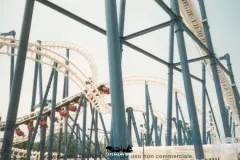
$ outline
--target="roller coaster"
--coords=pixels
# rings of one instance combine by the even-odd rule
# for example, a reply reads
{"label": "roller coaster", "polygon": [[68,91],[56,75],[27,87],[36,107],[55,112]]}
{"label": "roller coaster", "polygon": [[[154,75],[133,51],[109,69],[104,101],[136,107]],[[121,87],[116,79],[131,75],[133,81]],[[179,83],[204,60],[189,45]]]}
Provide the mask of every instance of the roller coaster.
{"label": "roller coaster", "polygon": [[[183,154],[189,154],[183,159],[238,159],[240,154],[240,145],[237,133],[239,133],[240,97],[234,78],[229,55],[218,58],[213,49],[204,2],[199,0],[200,16],[194,3],[190,0],[173,0],[170,6],[166,5],[163,0],[155,0],[156,4],[160,6],[169,16],[172,20],[126,36],[123,35],[124,16],[126,0],[120,0],[119,25],[116,10],[116,0],[105,0],[106,20],[107,31],[47,0],[36,0],[38,2],[98,32],[107,36],[109,58],[114,64],[109,62],[110,82],[98,82],[98,68],[93,56],[74,43],[62,42],[37,41],[32,43],[28,42],[32,16],[34,0],[26,0],[26,6],[20,40],[15,40],[15,31],[0,34],[0,55],[11,57],[11,91],[7,119],[0,121],[0,130],[5,135],[0,138],[1,152],[1,160],[16,158],[31,159],[68,159],[69,147],[73,134],[77,140],[75,148],[76,152],[75,158],[88,159],[92,156],[96,159],[117,159],[117,155],[114,158],[108,155],[116,154],[108,150],[101,151],[99,145],[99,133],[98,118],[101,122],[104,136],[106,141],[105,146],[126,147],[131,144],[133,152],[123,159],[137,159],[142,158],[159,159],[170,158],[181,159]],[[157,77],[140,76],[122,77],[121,60],[122,45],[129,47],[167,66],[169,70],[168,80]],[[170,27],[169,63],[126,41],[165,27]],[[32,106],[29,107],[31,112],[26,115],[17,117],[25,59],[35,62],[32,101]],[[123,87],[131,85],[145,85],[146,104],[124,104]],[[167,114],[159,109],[152,107],[148,86],[157,86],[168,88]],[[206,68],[213,79],[217,96],[217,103],[214,107],[219,107],[222,123],[217,123],[210,98],[206,86]],[[200,57],[188,60],[186,53],[186,47],[184,43],[183,31],[187,33],[193,40],[198,49]],[[83,57],[91,71],[90,75],[86,73],[73,62],[68,56],[71,51]],[[203,69],[203,77],[199,78],[189,73],[189,63],[197,62],[201,60]],[[42,93],[42,64],[52,68],[45,94]],[[194,98],[191,79],[199,81],[202,85],[202,103]],[[64,76],[63,99],[57,101],[56,97],[58,78],[58,72]],[[177,38],[180,59],[180,63],[173,63],[173,55],[174,31]],[[173,83],[173,70],[182,71],[184,86]],[[57,132],[60,136],[58,144],[64,139],[64,153],[61,152],[61,145],[58,146],[58,152],[53,152],[54,136]],[[79,94],[68,96],[69,80],[79,87]],[[185,116],[182,111],[182,105],[179,100],[179,96],[185,99],[189,115],[189,121],[185,121]],[[144,124],[137,128],[138,119],[134,117],[137,112],[143,115]],[[37,81],[39,77],[40,98],[40,104],[36,104]],[[40,139],[40,148],[37,152],[32,150],[33,143]],[[104,117],[111,114],[111,126],[105,126]],[[16,148],[12,145],[20,144],[27,141],[27,149]],[[172,117],[173,105],[173,97],[175,93],[176,117]],[[51,84],[53,88],[52,98],[49,102],[47,98]],[[91,119],[91,126],[90,133],[87,133],[87,119]],[[46,136],[49,136],[49,146],[47,152],[45,146]],[[219,126],[223,127],[225,140],[220,134]],[[63,132],[70,133],[70,138],[61,137]],[[224,58],[228,62],[228,69],[221,62]],[[199,121],[202,122],[202,132],[200,133]],[[110,103],[106,102],[106,97],[112,98]],[[86,116],[89,109],[92,118]],[[94,153],[90,152],[92,145],[94,145]],[[79,155],[78,145],[82,147]],[[14,57],[17,57],[14,69]],[[135,134],[135,138],[132,133],[132,126]],[[206,101],[210,107],[207,109]],[[78,120],[81,113],[82,119]],[[110,130],[110,138],[107,131]],[[88,145],[86,140],[91,141]],[[181,65],[181,69],[176,66]],[[81,126],[79,121],[83,122]]]}

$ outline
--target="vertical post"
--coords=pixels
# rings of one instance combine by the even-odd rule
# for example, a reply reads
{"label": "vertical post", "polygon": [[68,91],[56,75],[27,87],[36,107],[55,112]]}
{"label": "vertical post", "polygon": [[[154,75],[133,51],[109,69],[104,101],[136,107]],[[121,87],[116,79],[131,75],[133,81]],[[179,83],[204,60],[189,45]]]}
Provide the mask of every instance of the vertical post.
{"label": "vertical post", "polygon": [[[13,55],[15,51],[15,48],[13,47],[11,47],[11,52],[12,56],[11,54],[10,67],[10,94],[11,92],[12,85],[14,73],[14,62],[15,56]],[[16,32],[15,31],[11,31],[11,34],[14,38],[15,39]],[[12,43],[16,42],[14,41],[14,40],[10,42]]]}
{"label": "vertical post", "polygon": [[101,113],[99,113],[99,115],[102,125],[104,131],[105,137],[107,141],[108,145],[109,143],[109,139],[106,128],[104,122],[103,118]]}
{"label": "vertical post", "polygon": [[206,96],[205,92],[206,80],[206,71],[204,63],[202,63],[202,142],[203,144],[207,144],[206,139]]}
{"label": "vertical post", "polygon": [[43,100],[40,107],[39,116],[37,118],[33,133],[31,141],[29,147],[28,145],[27,154],[27,160],[30,160],[31,150],[33,146],[34,142],[37,132],[39,125],[40,119],[43,112],[44,107],[46,103],[46,101],[48,94],[50,88],[54,73],[54,69],[53,68],[47,85],[47,86],[44,96]]}
{"label": "vertical post", "polygon": [[205,87],[205,91],[207,98],[209,104],[210,110],[211,111],[214,122],[217,132],[219,138],[220,140],[220,134],[217,123],[215,118],[215,114],[214,114],[210,100],[210,98],[208,94],[208,92],[206,88],[206,85]]}
{"label": "vertical post", "polygon": [[228,120],[226,119],[227,117],[225,110],[225,104],[223,98],[222,89],[220,84],[220,80],[219,78],[217,64],[215,58],[212,42],[209,27],[206,12],[204,2],[203,0],[199,0],[200,11],[201,13],[203,25],[205,35],[207,44],[207,46],[211,53],[210,57],[211,67],[213,75],[215,87],[217,95],[218,101],[219,106],[222,120],[223,127],[225,135],[225,137],[231,137],[231,134],[229,128]]}
{"label": "vertical post", "polygon": [[122,72],[120,58],[121,51],[120,50],[120,42],[118,32],[117,17],[116,4],[116,0],[105,0],[106,21],[108,48],[109,65],[110,79],[111,96],[112,108],[112,117],[113,125],[112,123],[113,129],[113,136],[114,134],[113,142],[114,146],[118,146],[119,148],[122,144],[123,147],[127,147],[127,133],[125,117],[125,111],[124,102],[123,91]]}
{"label": "vertical post", "polygon": [[158,117],[154,116],[154,119],[156,127],[154,131],[156,132],[154,132],[155,136],[155,146],[160,146],[159,141],[158,131],[157,122],[157,118]]}
{"label": "vertical post", "polygon": [[235,126],[236,128],[235,122],[233,122],[233,137],[236,137]]}
{"label": "vertical post", "polygon": [[[119,15],[119,38],[121,39],[123,37],[124,31],[125,14],[125,12],[126,0],[120,0],[120,4]],[[122,43],[120,40],[120,48],[121,52],[120,53],[121,57],[120,61],[122,58]]]}
{"label": "vertical post", "polygon": [[[91,103],[90,105],[92,117],[91,125],[90,132],[90,142],[92,138],[92,133],[94,122],[94,118],[95,108],[92,108]],[[87,159],[88,160],[89,160],[91,148],[91,141],[88,145],[88,149],[89,148],[87,156],[88,156]]]}
{"label": "vertical post", "polygon": [[[35,62],[34,74],[33,83],[32,98],[31,106],[30,111],[31,112],[35,111],[34,110],[34,107],[36,103],[36,94],[37,86],[38,70],[38,63],[40,62],[36,61]],[[28,133],[28,146],[30,145],[31,137],[32,137],[32,133],[30,130]],[[39,56],[38,55],[36,52],[36,60],[37,60]],[[33,123],[31,120],[30,125],[33,125]]]}
{"label": "vertical post", "polygon": [[231,59],[230,61],[230,56],[228,53],[226,54],[222,57],[219,59],[223,59],[224,58],[227,62],[228,69],[230,73],[230,78],[232,86],[234,96],[236,105],[237,107],[238,114],[240,117],[240,104],[239,99],[240,101],[238,94],[238,90],[236,85],[234,76],[232,68]]}
{"label": "vertical post", "polygon": [[159,137],[160,143],[160,147],[162,144],[162,132],[163,124],[161,124],[160,127],[160,133]]}
{"label": "vertical post", "polygon": [[[41,160],[44,159],[45,149],[46,132],[46,127],[44,126],[42,127],[40,127],[40,133],[41,135],[39,147],[40,147],[40,158]],[[43,103],[43,92],[42,77],[42,67],[41,63],[38,64],[39,74],[39,102],[40,104]],[[47,121],[47,117],[45,116],[44,116],[44,121],[48,122]],[[41,47],[41,42],[40,40],[36,41],[38,42]],[[41,59],[41,55],[39,53],[38,57],[39,55],[39,60]],[[39,49],[40,50],[41,50],[40,46]]]}
{"label": "vertical post", "polygon": [[[54,70],[54,76],[52,96],[51,112],[50,119],[50,127],[49,140],[48,151],[48,155],[50,155],[50,159],[52,159],[53,144],[54,140],[54,131],[55,115],[56,100],[57,92],[57,88],[58,76],[58,72],[55,68]],[[54,67],[58,67],[58,64],[54,62]]]}
{"label": "vertical post", "polygon": [[95,148],[94,146],[95,150],[95,158],[94,159],[96,160],[99,155],[98,150],[99,149],[98,142],[98,113],[96,110],[95,115],[95,123],[94,127],[95,133],[94,131],[95,137]]}
{"label": "vertical post", "polygon": [[138,146],[142,146],[141,140],[140,139],[139,134],[136,123],[133,111],[133,109],[134,108],[130,107],[129,106],[128,111],[131,115],[132,122],[135,133],[135,134],[137,140]]}
{"label": "vertical post", "polygon": [[150,133],[149,118],[149,100],[147,92],[148,90],[148,85],[146,81],[145,83],[145,98],[146,104],[145,102],[146,108],[146,124],[145,122],[146,128],[146,146],[149,146],[150,144]]}
{"label": "vertical post", "polygon": [[86,128],[87,118],[86,120],[87,112],[87,101],[86,97],[84,97],[84,101],[83,108],[84,106],[83,111],[83,127],[82,142],[82,160],[86,159],[85,158],[85,150],[86,136]]}
{"label": "vertical post", "polygon": [[68,153],[70,146],[71,141],[74,131],[75,127],[77,124],[77,122],[80,110],[83,100],[83,94],[81,94],[81,99],[78,106],[76,113],[75,120],[74,118],[74,123],[71,130],[70,136],[69,136],[66,148],[67,148],[65,151],[64,156],[65,154],[64,160],[67,160],[68,154]]}
{"label": "vertical post", "polygon": [[232,112],[230,112],[230,118],[229,122],[230,130],[232,130]]}
{"label": "vertical post", "polygon": [[132,124],[131,119],[132,121],[131,116],[131,112],[129,110],[131,109],[129,107],[126,109],[128,117],[127,119],[128,119],[127,127],[128,125],[129,139],[130,143],[132,143]]}
{"label": "vertical post", "polygon": [[166,146],[171,146],[172,132],[172,105],[173,87],[173,66],[174,50],[174,25],[173,23],[170,27],[170,31],[169,48],[169,64],[170,64],[168,68],[168,90],[167,107],[167,131]]}
{"label": "vertical post", "polygon": [[181,132],[181,130],[179,121],[179,117],[178,104],[177,92],[175,92],[175,96],[176,106],[176,124],[178,139],[177,137],[178,141],[178,145],[182,145],[182,140],[181,135],[182,137]]}
{"label": "vertical post", "polygon": [[23,76],[25,65],[27,50],[28,43],[30,32],[32,18],[34,5],[35,1],[31,0],[27,0],[25,6],[25,8],[23,20],[21,32],[20,41],[17,57],[15,71],[14,77],[13,77],[11,93],[8,110],[6,124],[4,135],[3,139],[1,156],[1,160],[10,160],[11,158],[12,143],[13,143],[14,130],[16,122],[16,117],[17,117],[19,101],[21,93],[22,84]]}
{"label": "vertical post", "polygon": [[[75,138],[76,136],[75,149],[75,156],[79,155],[78,154],[78,150],[79,140],[79,136],[78,138],[79,134],[79,129],[77,126],[76,131],[76,133]],[[75,160],[77,160],[77,157],[75,157]]]}
{"label": "vertical post", "polygon": [[176,20],[175,25],[175,32],[177,39],[180,61],[182,70],[182,74],[184,82],[185,94],[186,92],[188,110],[191,123],[193,141],[196,157],[196,159],[204,159],[204,155],[202,145],[201,138],[201,134],[200,134],[198,121],[194,97],[190,75],[188,62],[186,48],[185,43],[182,26],[182,21],[180,18],[179,5],[177,0],[171,0],[172,8],[173,12],[178,16],[179,16]]}
{"label": "vertical post", "polygon": [[[65,134],[64,140],[65,144],[64,142],[65,148],[65,152],[67,148],[66,149],[67,145],[68,139],[68,125],[67,127],[68,122],[68,118],[66,115],[65,120],[65,126],[64,130]],[[66,76],[64,77],[65,85],[65,97],[63,98],[68,97],[69,87],[69,81],[68,76]],[[66,49],[66,56],[69,61],[69,49]],[[64,63],[67,65],[70,63],[67,61]],[[68,111],[68,107],[66,105],[65,109]],[[68,71],[67,69],[66,74],[67,75],[69,74]]]}

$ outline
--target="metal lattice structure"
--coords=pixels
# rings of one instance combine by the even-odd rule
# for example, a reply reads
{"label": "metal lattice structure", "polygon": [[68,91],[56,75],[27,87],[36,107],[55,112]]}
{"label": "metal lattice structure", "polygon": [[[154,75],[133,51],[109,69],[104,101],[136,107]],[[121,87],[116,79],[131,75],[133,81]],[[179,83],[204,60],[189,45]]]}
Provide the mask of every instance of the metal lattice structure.
{"label": "metal lattice structure", "polygon": [[[43,159],[48,156],[59,157],[65,155],[64,159],[68,159],[69,148],[73,134],[76,138],[75,147],[75,155],[84,159],[88,156],[101,156],[106,159],[111,159],[100,149],[98,133],[99,127],[98,118],[101,122],[107,146],[126,147],[133,144],[133,153],[143,155],[141,148],[145,146],[147,154],[156,154],[162,151],[167,154],[170,150],[180,154],[186,152],[197,159],[212,158],[219,158],[223,159],[230,156],[214,151],[214,144],[211,145],[212,141],[220,143],[223,148],[230,147],[235,154],[231,154],[231,159],[237,158],[237,150],[239,143],[232,142],[232,144],[225,145],[220,136],[218,127],[223,125],[224,137],[235,138],[240,121],[240,97],[235,83],[229,55],[219,58],[213,49],[206,12],[203,0],[199,0],[200,16],[191,0],[171,0],[171,6],[166,5],[163,0],[155,0],[156,4],[168,14],[171,20],[126,36],[123,35],[126,0],[120,0],[119,20],[117,17],[116,0],[105,0],[106,20],[106,30],[101,28],[61,7],[47,0],[36,0],[38,2],[98,32],[107,36],[109,62],[110,82],[98,82],[98,69],[94,57],[75,44],[64,42],[49,42],[39,41],[35,43],[29,43],[29,35],[34,5],[34,0],[27,0],[20,40],[16,40],[14,31],[0,34],[0,56],[7,55],[11,57],[10,87],[11,91],[7,119],[0,121],[0,130],[4,133],[4,137],[0,138],[1,150],[1,160],[7,160],[12,158]],[[169,74],[167,79],[143,76],[122,78],[121,62],[122,52],[122,44],[167,66]],[[166,27],[170,28],[169,58],[168,62],[132,44],[128,40]],[[35,62],[31,111],[28,115],[17,117],[22,82],[26,58]],[[123,87],[129,85],[145,85],[145,91],[146,105],[141,105],[124,104],[124,98]],[[162,86],[168,89],[167,115],[158,109],[153,108],[148,87],[150,85]],[[216,91],[219,109],[221,114],[222,123],[217,123],[206,86],[206,68],[212,76]],[[183,32],[187,33],[196,44],[201,57],[188,60]],[[68,56],[71,51],[81,55],[88,64],[91,71],[91,77],[87,76]],[[202,86],[202,104],[194,99],[192,80],[197,80]],[[52,69],[44,95],[42,89],[42,64]],[[202,78],[190,74],[189,64],[198,61],[202,62]],[[58,73],[64,74],[63,99],[57,102],[56,97],[58,85]],[[185,121],[185,116],[182,112],[182,107],[178,99],[178,95],[185,97],[190,121]],[[184,87],[173,83],[173,71],[182,72]],[[177,41],[180,63],[173,63],[174,42]],[[79,87],[79,94],[69,95],[69,81]],[[138,121],[135,117],[135,111],[143,114],[144,122],[139,131],[137,125]],[[57,132],[60,136],[58,144],[58,152],[53,152],[54,136]],[[87,113],[89,109],[92,116],[90,134],[87,133]],[[39,110],[36,110],[37,78],[39,78],[39,91],[40,99]],[[107,114],[111,114],[111,126],[106,128],[103,117]],[[40,139],[40,152],[32,150],[35,139]],[[18,144],[28,141],[27,149],[19,149],[12,146]],[[53,86],[51,103],[46,102],[51,85]],[[28,126],[28,135],[24,135],[21,129],[24,124]],[[107,103],[103,96],[111,94],[111,103]],[[45,146],[46,135],[50,137],[47,153]],[[228,70],[224,67],[220,61],[224,59],[228,62]],[[136,141],[132,139],[132,124],[135,133]],[[176,106],[176,117],[172,117],[173,107]],[[77,121],[82,113],[82,127]],[[64,139],[64,153],[61,153],[61,144]],[[70,133],[70,137],[61,137],[63,133]],[[202,132],[200,132],[199,121],[202,121]],[[92,143],[94,147],[94,153],[90,153]],[[207,112],[206,101],[209,105],[209,116]],[[175,93],[175,105],[173,105],[173,93]],[[166,137],[162,136],[163,130],[166,130]],[[17,57],[16,64],[14,69],[14,57]],[[79,155],[78,146],[81,146],[81,155]],[[135,159],[131,156],[122,159]],[[163,138],[166,145],[163,149]],[[106,131],[110,129],[110,137]],[[174,41],[174,32],[177,37]],[[150,118],[153,124],[150,127]],[[54,113],[59,112],[60,117]],[[95,141],[92,140],[93,132]],[[46,121],[49,116],[49,122]],[[66,55],[61,54],[63,51]],[[181,69],[177,66],[181,65]]]}

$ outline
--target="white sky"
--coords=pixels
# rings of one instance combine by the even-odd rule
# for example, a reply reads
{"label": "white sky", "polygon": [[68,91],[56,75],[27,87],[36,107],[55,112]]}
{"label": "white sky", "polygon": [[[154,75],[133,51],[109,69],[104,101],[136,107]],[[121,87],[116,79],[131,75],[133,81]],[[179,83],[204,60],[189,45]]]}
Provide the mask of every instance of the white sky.
{"label": "white sky", "polygon": [[[48,41],[64,41],[77,44],[82,48],[88,51],[94,58],[98,68],[99,77],[99,82],[104,82],[109,81],[108,65],[107,46],[106,37],[44,6],[36,1],[34,9],[30,38],[30,42],[36,42],[37,40]],[[169,17],[154,1],[138,0],[127,1],[124,36],[154,25],[168,21]],[[168,73],[167,67],[131,49],[124,47],[122,65],[123,77],[136,76],[152,76],[167,79]],[[104,1],[100,0],[96,1],[92,0],[73,0],[69,1],[59,0],[53,0],[51,1],[67,9],[85,19],[105,29],[105,18]],[[7,32],[11,30],[15,30],[17,34],[16,39],[19,39],[25,2],[22,0],[2,0],[0,3],[0,32]],[[167,61],[168,61],[169,28],[168,27],[128,41],[134,44]],[[20,104],[19,105],[18,116],[22,116],[28,114],[30,109],[34,66],[33,61],[26,61]],[[9,84],[10,58],[7,56],[0,56],[0,87],[1,107],[0,111],[4,121],[6,117],[9,98]],[[167,105],[167,89],[165,88],[150,85],[149,87],[153,106],[161,111],[165,116]],[[141,86],[136,86],[124,87],[125,100],[125,104],[145,105],[144,94],[144,85]],[[70,60],[90,76],[91,73],[86,62],[81,57],[70,51]],[[191,39],[185,33],[185,40],[187,45],[188,59],[199,57],[199,53],[196,49]],[[216,100],[215,90],[209,74],[207,74],[207,85],[210,95],[212,103]],[[195,95],[195,99],[201,102],[201,87],[200,83],[193,80],[192,82]],[[191,73],[197,76],[201,77],[201,63],[190,64]],[[45,89],[50,72],[50,67],[43,66],[43,89]],[[63,76],[59,73],[59,85],[57,98],[59,101],[62,97]],[[185,99],[180,96],[180,102],[182,106],[185,118],[188,122],[188,114]],[[182,76],[178,72],[174,72],[174,81],[178,84],[182,86]],[[69,94],[71,95],[80,91],[74,83],[70,82],[70,90]],[[218,14],[223,12],[211,3],[206,2],[208,13],[212,6]],[[174,62],[179,62],[177,47],[175,43]],[[137,125],[144,122],[141,115],[136,113]],[[221,121],[219,117],[219,108],[214,108],[218,122]],[[217,47],[215,46],[216,52],[220,49],[219,45],[225,42],[218,39]],[[106,114],[105,121],[109,128],[110,121],[109,120],[110,116]],[[217,17],[210,12],[210,25],[212,25],[211,20]],[[216,36],[215,28],[219,30],[216,26],[211,28],[211,32]],[[222,33],[221,36],[225,37],[229,36],[228,33]],[[231,45],[226,45],[225,49],[231,48]],[[235,66],[238,64],[234,65],[237,76],[239,74]],[[219,123],[219,127],[222,133],[222,125]],[[221,52],[219,56],[222,56],[225,52]],[[51,89],[49,95],[49,100],[51,97]],[[233,43],[234,47],[237,47],[237,44]],[[233,57],[238,53],[232,53]],[[39,96],[37,94],[37,103]],[[175,116],[175,110],[172,115]],[[109,101],[109,97],[105,98]],[[90,116],[88,121],[91,121]]]}

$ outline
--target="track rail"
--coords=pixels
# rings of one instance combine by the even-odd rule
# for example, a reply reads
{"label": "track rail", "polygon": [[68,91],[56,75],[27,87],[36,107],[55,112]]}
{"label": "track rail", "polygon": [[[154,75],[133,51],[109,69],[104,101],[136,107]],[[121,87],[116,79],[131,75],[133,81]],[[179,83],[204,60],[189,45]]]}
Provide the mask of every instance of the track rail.
{"label": "track rail", "polygon": [[[86,83],[87,81],[91,81],[88,76],[87,76],[75,65],[70,61],[69,61],[63,56],[46,48],[40,46],[36,44],[33,44],[29,43],[28,46],[28,52],[31,54],[27,54],[27,59],[30,59],[34,61],[38,61],[39,63],[44,64],[56,69],[58,71],[69,77],[73,82],[83,90],[87,90],[93,99],[88,99],[98,111],[104,114],[105,113],[109,113],[109,107],[105,102],[102,95],[99,92],[96,85],[97,84],[91,83],[87,85]],[[18,48],[19,44],[19,41],[15,40],[13,41],[12,39],[0,36],[0,46],[6,46],[7,48],[7,52],[0,52],[0,54],[12,56],[16,56],[16,54],[12,54],[8,52],[10,47]],[[41,59],[39,60],[35,59],[35,54],[37,54],[41,55]],[[58,63],[60,67],[56,67],[56,68],[53,66],[54,62]],[[67,66],[65,63],[67,60],[69,63]],[[40,51],[36,48],[41,48],[41,51]],[[66,74],[66,71],[68,71],[68,74]],[[93,93],[93,90],[95,90],[95,93]],[[85,96],[88,97],[88,95]]]}
{"label": "track rail", "polygon": [[[201,20],[200,19],[198,14],[197,14],[195,6],[192,4],[191,0],[180,0],[180,8],[185,21],[190,29],[199,39],[205,46],[207,46],[206,41],[205,35]],[[222,69],[220,68],[222,67],[217,66],[220,82],[223,93],[226,106],[229,106],[232,111],[233,115],[234,118],[238,125],[239,123],[240,125],[240,121],[238,117],[237,107],[235,101],[232,88],[229,81],[226,76],[226,75]],[[212,74],[210,66],[210,62],[209,60],[205,60],[206,63],[204,64],[208,67],[206,67],[209,73],[212,75]],[[202,56],[206,56],[207,54],[197,45],[196,45],[199,51],[201,57]]]}

